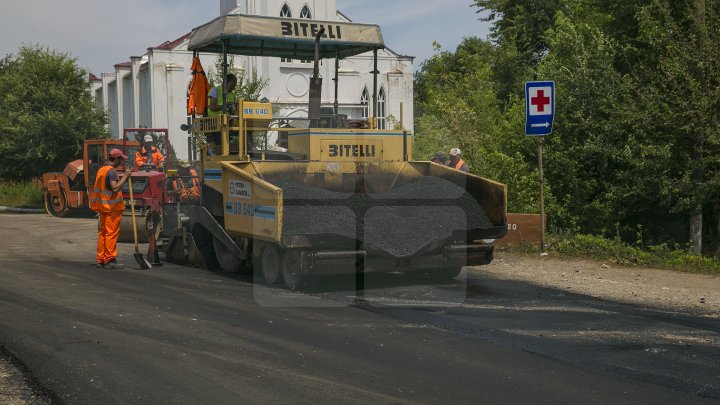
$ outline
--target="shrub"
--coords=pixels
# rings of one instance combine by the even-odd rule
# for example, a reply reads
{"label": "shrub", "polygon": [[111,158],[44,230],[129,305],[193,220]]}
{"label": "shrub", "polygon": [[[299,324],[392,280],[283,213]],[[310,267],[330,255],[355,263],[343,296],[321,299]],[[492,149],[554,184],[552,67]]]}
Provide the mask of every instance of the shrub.
{"label": "shrub", "polygon": [[651,246],[644,249],[627,244],[618,238],[610,239],[597,236],[580,234],[569,236],[549,235],[548,240],[548,245],[551,250],[563,255],[574,257],[587,257],[627,266],[648,266],[685,271],[720,275],[720,262],[718,258],[696,255],[685,248],[663,244],[658,246]]}
{"label": "shrub", "polygon": [[6,206],[22,208],[43,208],[43,195],[36,185],[30,182],[0,182],[0,206]]}

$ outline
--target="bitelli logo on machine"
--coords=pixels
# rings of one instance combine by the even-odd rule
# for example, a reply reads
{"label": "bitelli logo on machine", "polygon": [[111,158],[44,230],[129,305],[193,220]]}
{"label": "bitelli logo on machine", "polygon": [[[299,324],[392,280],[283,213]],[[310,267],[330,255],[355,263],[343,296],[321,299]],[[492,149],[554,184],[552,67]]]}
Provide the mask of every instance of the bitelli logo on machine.
{"label": "bitelli logo on machine", "polygon": [[376,157],[376,145],[340,144],[335,144],[333,145],[329,145],[329,157]]}
{"label": "bitelli logo on machine", "polygon": [[338,25],[327,24],[327,28],[324,24],[320,24],[300,22],[296,22],[282,21],[281,23],[282,35],[287,36],[303,37],[308,38],[313,38],[320,32],[322,28],[326,27],[325,34],[323,34],[322,38],[338,39],[342,39],[341,27]]}

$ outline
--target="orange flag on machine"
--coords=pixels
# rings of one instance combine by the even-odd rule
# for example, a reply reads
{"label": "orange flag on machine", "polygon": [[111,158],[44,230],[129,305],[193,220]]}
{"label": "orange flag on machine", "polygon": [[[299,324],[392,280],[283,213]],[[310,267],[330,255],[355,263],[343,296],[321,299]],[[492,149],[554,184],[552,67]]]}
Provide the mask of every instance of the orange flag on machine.
{"label": "orange flag on machine", "polygon": [[188,91],[188,96],[187,115],[203,115],[207,106],[208,99],[209,85],[207,78],[204,71],[199,56],[194,56],[191,68],[193,76]]}

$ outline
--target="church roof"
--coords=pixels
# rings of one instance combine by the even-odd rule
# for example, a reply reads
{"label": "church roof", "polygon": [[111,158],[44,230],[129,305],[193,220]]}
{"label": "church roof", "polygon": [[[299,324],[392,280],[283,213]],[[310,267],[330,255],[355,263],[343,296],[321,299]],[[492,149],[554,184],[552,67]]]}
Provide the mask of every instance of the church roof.
{"label": "church roof", "polygon": [[157,46],[149,48],[150,49],[164,49],[171,50],[175,48],[188,38],[190,37],[191,33],[189,32],[178,38],[173,41],[166,41],[163,43]]}

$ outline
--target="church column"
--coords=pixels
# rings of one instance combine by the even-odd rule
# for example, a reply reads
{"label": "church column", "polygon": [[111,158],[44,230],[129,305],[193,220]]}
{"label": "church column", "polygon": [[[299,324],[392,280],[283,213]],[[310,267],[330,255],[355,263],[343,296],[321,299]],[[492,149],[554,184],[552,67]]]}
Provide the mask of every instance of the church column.
{"label": "church column", "polygon": [[131,61],[132,65],[131,70],[133,89],[133,97],[134,121],[132,124],[133,127],[139,127],[140,117],[140,97],[139,70],[141,63],[142,57],[133,56],[135,57],[131,57]]}

